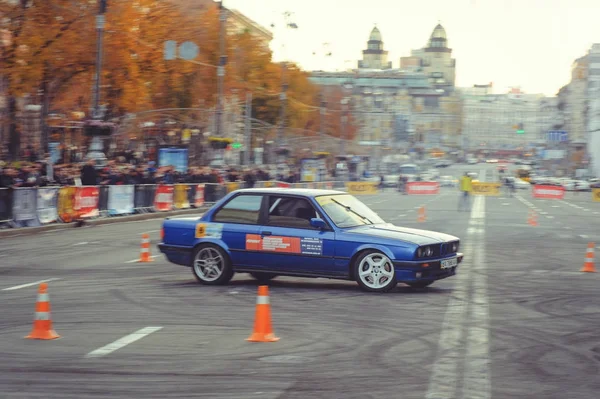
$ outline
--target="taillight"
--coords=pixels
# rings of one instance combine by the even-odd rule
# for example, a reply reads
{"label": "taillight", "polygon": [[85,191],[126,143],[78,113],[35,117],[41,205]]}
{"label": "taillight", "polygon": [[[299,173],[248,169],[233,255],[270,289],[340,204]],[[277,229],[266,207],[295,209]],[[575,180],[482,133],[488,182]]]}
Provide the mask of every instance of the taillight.
{"label": "taillight", "polygon": [[160,238],[163,242],[164,240],[164,228],[165,227],[161,228],[160,233]]}

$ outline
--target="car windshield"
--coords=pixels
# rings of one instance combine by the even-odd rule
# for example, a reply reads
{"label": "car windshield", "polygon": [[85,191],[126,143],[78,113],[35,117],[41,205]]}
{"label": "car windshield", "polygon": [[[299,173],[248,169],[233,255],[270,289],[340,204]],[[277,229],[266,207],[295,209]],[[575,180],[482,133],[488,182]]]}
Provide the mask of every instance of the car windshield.
{"label": "car windshield", "polygon": [[379,216],[364,204],[352,195],[343,194],[337,195],[329,195],[316,197],[316,200],[337,227],[344,228],[373,224],[386,223]]}

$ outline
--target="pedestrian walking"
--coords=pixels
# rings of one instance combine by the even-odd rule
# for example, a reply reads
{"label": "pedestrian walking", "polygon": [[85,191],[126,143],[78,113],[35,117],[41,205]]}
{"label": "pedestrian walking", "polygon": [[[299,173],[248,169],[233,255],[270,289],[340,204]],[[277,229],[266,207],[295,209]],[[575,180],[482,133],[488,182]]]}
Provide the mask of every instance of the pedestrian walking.
{"label": "pedestrian walking", "polygon": [[459,201],[458,210],[460,211],[464,208],[465,211],[468,211],[470,208],[470,195],[472,191],[472,179],[468,172],[465,172],[464,176],[461,178],[459,188],[460,186],[461,195]]}

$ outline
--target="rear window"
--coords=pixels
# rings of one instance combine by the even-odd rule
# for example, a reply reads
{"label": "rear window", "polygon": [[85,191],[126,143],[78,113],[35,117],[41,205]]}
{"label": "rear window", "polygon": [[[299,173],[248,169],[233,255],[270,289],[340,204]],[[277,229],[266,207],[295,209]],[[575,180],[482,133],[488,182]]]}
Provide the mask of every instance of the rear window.
{"label": "rear window", "polygon": [[240,195],[233,198],[222,207],[213,217],[213,221],[217,222],[228,223],[251,224],[258,224],[260,209],[263,196],[257,195]]}

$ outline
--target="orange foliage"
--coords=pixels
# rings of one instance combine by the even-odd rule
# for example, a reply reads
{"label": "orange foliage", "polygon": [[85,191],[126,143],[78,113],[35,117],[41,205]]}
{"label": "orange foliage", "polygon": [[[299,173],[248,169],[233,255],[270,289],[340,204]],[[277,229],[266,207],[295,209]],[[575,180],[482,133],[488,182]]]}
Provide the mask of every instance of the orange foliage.
{"label": "orange foliage", "polygon": [[[101,102],[107,104],[109,116],[121,116],[127,113],[162,108],[212,107],[216,104],[217,84],[216,67],[219,55],[219,10],[213,5],[202,11],[186,12],[167,1],[145,0],[113,0],[108,3],[104,41],[104,61],[102,75]],[[21,0],[14,6],[2,1],[0,12],[9,21],[5,27],[12,33],[13,43],[3,50],[1,68],[7,76],[11,95],[33,94],[43,86],[49,98],[50,109],[66,113],[73,111],[86,111],[90,108],[91,92],[95,70],[96,33],[95,29],[96,1],[78,0],[29,0],[29,7],[22,7]],[[294,128],[310,128],[317,132],[319,112],[312,107],[318,106],[318,88],[310,82],[306,73],[293,64],[284,67],[271,61],[271,51],[257,38],[248,32],[229,32],[226,41],[227,60],[224,90],[226,96],[237,96],[243,99],[247,90],[253,94],[253,117],[275,125],[279,123],[281,102],[279,96],[283,81],[288,83],[287,97],[286,127]],[[199,45],[200,51],[195,63],[182,60],[165,61],[163,56],[164,40],[184,41],[190,40]],[[326,119],[326,132],[339,137],[340,112],[330,112]],[[347,133],[351,138],[355,130],[349,119]],[[329,101],[339,109],[339,101],[335,94]]]}

